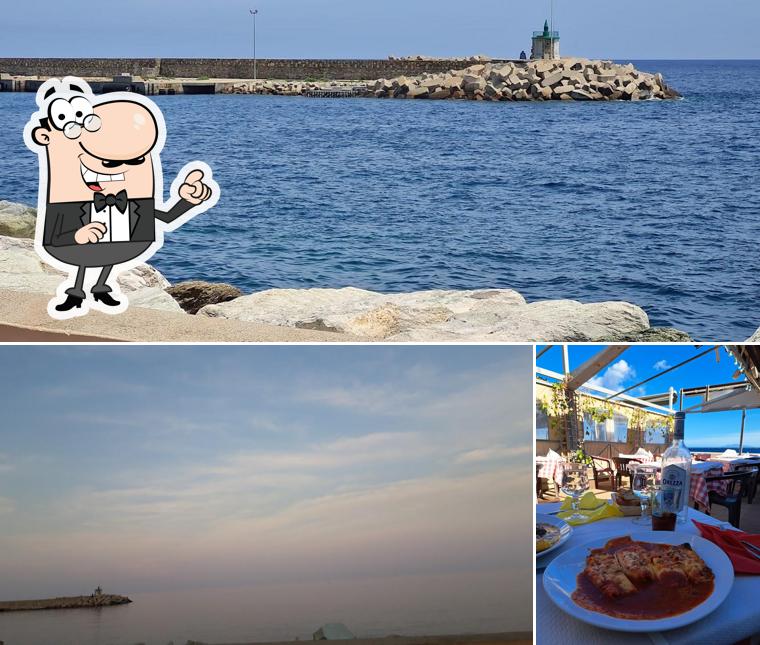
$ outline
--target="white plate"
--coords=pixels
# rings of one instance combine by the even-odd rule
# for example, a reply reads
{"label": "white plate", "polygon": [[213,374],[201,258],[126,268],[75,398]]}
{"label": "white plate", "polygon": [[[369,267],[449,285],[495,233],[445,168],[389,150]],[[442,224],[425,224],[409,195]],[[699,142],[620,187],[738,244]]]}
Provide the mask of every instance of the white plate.
{"label": "white plate", "polygon": [[[632,632],[664,631],[688,625],[710,614],[724,601],[731,589],[734,579],[733,565],[727,555],[713,543],[697,535],[688,533],[659,531],[639,531],[601,538],[581,546],[572,548],[558,555],[549,565],[543,574],[543,583],[546,593],[559,608],[579,620],[602,628]],[[715,576],[713,593],[701,604],[686,612],[675,616],[653,620],[636,620],[616,618],[580,607],[570,598],[577,585],[577,575],[583,571],[589,549],[602,547],[611,539],[629,534],[633,540],[677,545],[688,543],[712,570]]]}
{"label": "white plate", "polygon": [[555,516],[540,514],[536,513],[536,524],[541,523],[550,524],[557,527],[560,531],[560,537],[558,541],[548,549],[536,554],[536,558],[540,558],[548,553],[556,549],[568,540],[572,532],[572,527],[562,519]]}

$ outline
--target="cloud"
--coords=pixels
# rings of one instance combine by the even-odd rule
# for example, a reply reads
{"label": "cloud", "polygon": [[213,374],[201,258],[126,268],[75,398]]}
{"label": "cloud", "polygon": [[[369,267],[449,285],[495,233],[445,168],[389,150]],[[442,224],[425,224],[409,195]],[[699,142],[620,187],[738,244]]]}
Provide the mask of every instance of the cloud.
{"label": "cloud", "polygon": [[592,386],[601,387],[611,390],[617,391],[624,388],[627,380],[632,379],[636,376],[635,370],[626,360],[622,359],[612,364],[601,376],[596,376],[588,381],[588,385]]}
{"label": "cloud", "polygon": [[385,414],[393,415],[400,414],[409,407],[417,404],[421,394],[415,391],[381,384],[376,385],[357,383],[356,384],[306,389],[301,390],[299,397],[302,402],[314,403],[330,407],[355,410],[366,413]]}
{"label": "cloud", "polygon": [[511,447],[498,445],[485,448],[474,449],[463,453],[456,457],[455,463],[462,464],[477,463],[493,461],[504,459],[511,457],[518,457],[525,456],[526,458],[531,454],[533,449],[532,445],[526,446],[515,446]]}
{"label": "cloud", "polygon": [[9,472],[15,469],[14,465],[10,461],[8,457],[2,453],[0,453],[0,474],[5,472]]}
{"label": "cloud", "polygon": [[657,361],[653,366],[654,369],[658,371],[662,371],[667,369],[671,367],[667,360],[663,359]]}
{"label": "cloud", "polygon": [[14,502],[10,499],[5,497],[0,497],[0,515],[11,513],[15,510],[15,506]]}

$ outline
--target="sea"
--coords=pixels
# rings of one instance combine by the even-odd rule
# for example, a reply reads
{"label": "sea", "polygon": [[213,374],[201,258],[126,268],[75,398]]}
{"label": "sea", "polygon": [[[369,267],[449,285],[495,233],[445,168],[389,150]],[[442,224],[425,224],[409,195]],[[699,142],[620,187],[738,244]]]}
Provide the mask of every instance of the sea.
{"label": "sea", "polygon": [[[681,101],[504,103],[314,98],[228,95],[155,97],[169,124],[163,159],[167,188],[183,164],[196,158],[209,163],[223,192],[217,206],[172,234],[152,262],[173,282],[196,279],[229,282],[248,292],[270,288],[355,287],[387,292],[444,289],[515,288],[529,300],[571,298],[586,302],[625,300],[645,308],[653,325],[678,327],[700,340],[735,341],[747,339],[760,325],[760,279],[756,264],[760,226],[760,61],[639,61],[632,61],[641,71],[658,72],[685,97]],[[22,145],[22,127],[35,107],[33,94],[0,93],[0,199],[36,203],[37,159]]]}
{"label": "sea", "polygon": [[[52,610],[0,613],[0,640],[7,645],[144,645],[184,645],[189,640],[211,643],[239,643],[312,640],[312,634],[325,623],[342,622],[358,637],[383,637],[395,634],[416,635],[495,633],[531,630],[531,598],[523,593],[529,578],[521,586],[504,570],[482,572],[410,576],[261,585],[245,587],[172,590],[148,592],[130,592],[131,604],[95,609]],[[123,589],[107,589],[108,593],[128,593]]]}
{"label": "sea", "polygon": [[[739,448],[738,444],[731,444],[718,447],[713,446],[711,447],[694,447],[690,445],[687,445],[688,450],[693,453],[706,452],[720,453],[728,449],[732,449],[738,452]],[[742,451],[743,453],[760,454],[760,447],[747,446],[743,446]]]}

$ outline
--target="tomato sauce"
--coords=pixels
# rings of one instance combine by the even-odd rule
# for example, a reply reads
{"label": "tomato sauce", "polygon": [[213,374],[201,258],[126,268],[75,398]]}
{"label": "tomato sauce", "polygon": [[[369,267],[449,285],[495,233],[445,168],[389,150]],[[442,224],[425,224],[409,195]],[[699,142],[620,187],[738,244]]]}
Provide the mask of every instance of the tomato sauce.
{"label": "tomato sauce", "polygon": [[[617,618],[639,620],[654,620],[678,615],[687,612],[705,601],[714,591],[714,581],[696,584],[689,582],[678,587],[666,586],[658,581],[653,581],[636,584],[637,592],[623,597],[611,598],[604,595],[591,581],[585,573],[581,572],[577,577],[577,586],[572,595],[573,601],[583,608]],[[609,548],[596,550],[612,553],[629,544],[631,540],[623,538],[616,549],[614,542],[608,544]],[[638,542],[645,548],[657,549],[657,544]]]}

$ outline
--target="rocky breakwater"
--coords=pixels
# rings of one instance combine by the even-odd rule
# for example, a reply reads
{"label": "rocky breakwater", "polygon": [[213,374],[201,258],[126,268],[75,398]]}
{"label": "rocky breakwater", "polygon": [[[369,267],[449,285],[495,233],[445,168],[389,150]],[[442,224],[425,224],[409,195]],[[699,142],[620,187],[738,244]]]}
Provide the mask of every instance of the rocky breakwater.
{"label": "rocky breakwater", "polygon": [[613,337],[634,339],[650,330],[648,317],[640,307],[624,302],[584,303],[568,300],[541,301],[529,303],[516,291],[505,289],[460,291],[436,290],[397,294],[385,294],[353,288],[336,289],[274,289],[240,297],[227,302],[203,307],[197,315],[227,318],[283,326],[349,333],[367,339],[393,341],[603,341]]}
{"label": "rocky breakwater", "polygon": [[223,94],[254,94],[284,96],[302,96],[332,94],[343,96],[371,96],[371,90],[365,82],[338,81],[322,82],[317,81],[261,80],[242,81],[226,85],[219,92]]}
{"label": "rocky breakwater", "polygon": [[55,598],[34,600],[8,601],[0,602],[0,612],[39,610],[58,609],[91,608],[127,604],[133,602],[128,597],[119,595],[109,594],[94,594],[87,596],[59,597]]}
{"label": "rocky breakwater", "polygon": [[493,101],[568,100],[591,101],[665,99],[678,98],[679,94],[667,85],[661,74],[650,74],[636,70],[632,64],[620,65],[612,62],[577,58],[564,58],[553,60],[537,60],[503,63],[480,63],[459,71],[453,70],[443,74],[427,74],[411,78],[378,79],[371,88],[373,95],[378,98],[449,99],[489,100]]}

